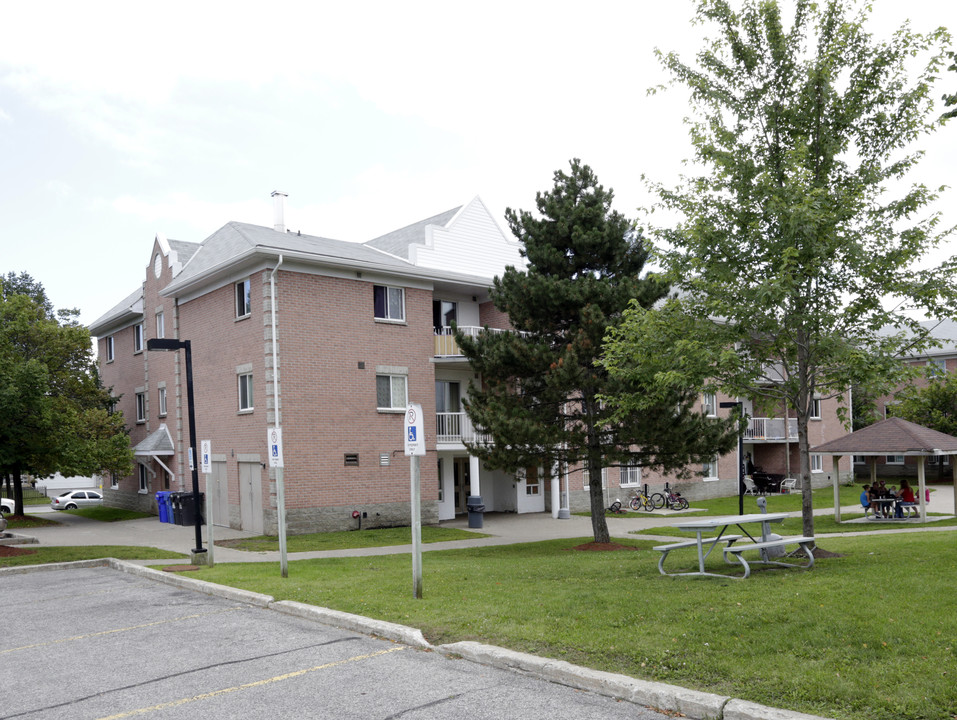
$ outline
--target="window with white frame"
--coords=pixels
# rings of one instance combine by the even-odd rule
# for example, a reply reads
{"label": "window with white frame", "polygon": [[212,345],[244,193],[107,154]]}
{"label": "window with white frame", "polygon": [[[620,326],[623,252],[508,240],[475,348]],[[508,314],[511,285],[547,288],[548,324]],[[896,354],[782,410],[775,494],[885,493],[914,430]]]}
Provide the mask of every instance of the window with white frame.
{"label": "window with white frame", "polygon": [[145,465],[139,462],[138,466],[139,474],[139,492],[144,493],[148,492],[148,471]]}
{"label": "window with white frame", "polygon": [[821,454],[813,453],[810,456],[810,465],[812,473],[819,473],[823,472],[823,458]]}
{"label": "window with white frame", "polygon": [[[590,486],[590,473],[587,466],[583,466],[582,472],[583,488],[588,490]],[[601,480],[602,488],[607,488],[607,468],[603,467],[601,471]]]}
{"label": "window with white frame", "polygon": [[105,344],[106,348],[106,361],[111,363],[114,359],[114,337],[111,335],[106,338]]}
{"label": "window with white frame", "polygon": [[165,338],[165,321],[164,312],[160,310],[156,312],[156,338]]}
{"label": "window with white frame", "polygon": [[887,455],[885,459],[886,464],[903,465],[905,461],[903,455]]}
{"label": "window with white frame", "polygon": [[867,460],[866,461],[866,456],[858,455],[854,455],[853,458],[853,463],[856,464],[866,464]]}
{"label": "window with white frame", "polygon": [[383,373],[376,375],[376,387],[377,409],[381,411],[393,411],[397,410],[404,411],[407,406],[407,376],[403,374],[389,374]]}
{"label": "window with white frame", "polygon": [[114,489],[118,488],[119,482],[116,473],[110,472],[110,478],[111,488]]}
{"label": "window with white frame", "polygon": [[237,318],[248,317],[251,313],[251,283],[249,278],[235,283],[235,309]]}
{"label": "window with white frame", "polygon": [[136,422],[146,422],[147,410],[147,403],[146,392],[138,392],[135,394],[136,414]]}
{"label": "window with white frame", "polygon": [[158,413],[160,417],[167,416],[167,391],[165,386],[158,388]]}
{"label": "window with white frame", "polygon": [[811,400],[810,414],[809,419],[821,419],[822,415],[821,400],[820,398],[815,398]]}
{"label": "window with white frame", "polygon": [[927,458],[928,465],[938,465],[943,458],[943,465],[950,465],[949,457],[951,456],[946,455],[944,456],[931,456]]}
{"label": "window with white frame", "polygon": [[620,466],[620,486],[632,486],[639,485],[641,481],[641,468],[637,465]]}
{"label": "window with white frame", "polygon": [[717,413],[717,408],[716,395],[713,393],[704,393],[702,397],[702,414],[709,417],[714,417]]}
{"label": "window with white frame", "polygon": [[405,321],[404,296],[404,288],[373,285],[374,297],[374,318],[378,320]]}
{"label": "window with white frame", "polygon": [[138,324],[133,327],[133,334],[134,354],[143,351],[143,324]]}
{"label": "window with white frame", "polygon": [[253,399],[253,378],[252,373],[242,373],[237,375],[238,381],[238,403],[240,412],[247,412],[254,410]]}
{"label": "window with white frame", "polygon": [[928,372],[931,377],[934,377],[946,374],[946,360],[937,358],[938,359],[931,359],[928,363]]}
{"label": "window with white frame", "polygon": [[702,470],[705,480],[718,480],[718,459],[715,455],[710,461],[703,463]]}

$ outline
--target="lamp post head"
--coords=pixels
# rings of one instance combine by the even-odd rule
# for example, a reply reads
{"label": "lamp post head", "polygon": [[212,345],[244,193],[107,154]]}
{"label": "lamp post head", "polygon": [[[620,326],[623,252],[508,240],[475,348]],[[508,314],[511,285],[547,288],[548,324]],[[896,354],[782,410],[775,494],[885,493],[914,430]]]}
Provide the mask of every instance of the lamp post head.
{"label": "lamp post head", "polygon": [[183,341],[171,338],[155,338],[147,340],[147,351],[173,351],[185,348],[189,346],[189,341]]}

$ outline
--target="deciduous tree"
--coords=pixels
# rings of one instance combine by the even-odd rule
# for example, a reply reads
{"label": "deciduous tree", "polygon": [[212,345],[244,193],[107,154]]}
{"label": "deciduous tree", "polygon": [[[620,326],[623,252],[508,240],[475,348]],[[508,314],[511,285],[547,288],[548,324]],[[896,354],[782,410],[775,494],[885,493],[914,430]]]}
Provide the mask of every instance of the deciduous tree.
{"label": "deciduous tree", "polygon": [[618,340],[656,358],[663,367],[662,383],[700,382],[702,373],[713,373],[727,392],[783,404],[797,417],[802,482],[804,535],[813,535],[808,425],[815,399],[842,395],[853,385],[872,393],[900,382],[906,371],[898,357],[933,342],[913,318],[917,310],[935,318],[954,314],[954,260],[927,269],[925,259],[945,235],[937,214],[927,209],[938,193],[919,184],[905,185],[905,177],[922,156],[914,143],[940,123],[932,107],[932,82],[942,64],[947,35],[942,29],[923,36],[903,27],[888,40],[877,40],[865,28],[869,8],[835,0],[818,3],[796,0],[788,23],[776,1],[746,0],[731,7],[725,0],[701,0],[695,20],[714,29],[714,35],[690,65],[675,54],[659,54],[663,64],[691,94],[690,136],[695,151],[692,169],[675,188],[654,184],[662,207],[680,220],[654,230],[661,262],[681,294],[657,314],[675,319],[671,324],[647,317],[648,309],[631,310],[632,335]]}
{"label": "deciduous tree", "polygon": [[132,454],[121,414],[110,412],[114,399],[100,384],[93,356],[89,332],[75,320],[76,311],[54,311],[41,285],[25,274],[18,276],[10,274],[0,279],[0,418],[0,471],[13,478],[16,512],[22,513],[22,476],[26,473],[41,477],[58,472],[70,476],[113,471],[126,476],[132,470]]}

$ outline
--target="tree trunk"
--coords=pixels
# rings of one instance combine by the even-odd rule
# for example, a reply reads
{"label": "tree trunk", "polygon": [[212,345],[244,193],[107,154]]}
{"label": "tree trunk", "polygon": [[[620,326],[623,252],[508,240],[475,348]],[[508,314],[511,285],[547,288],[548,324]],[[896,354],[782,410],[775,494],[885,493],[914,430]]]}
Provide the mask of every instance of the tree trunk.
{"label": "tree trunk", "polygon": [[21,469],[19,465],[13,467],[13,478],[14,482],[13,493],[13,497],[15,505],[14,514],[23,516],[24,512]]}
{"label": "tree trunk", "polygon": [[610,543],[610,537],[605,516],[605,501],[602,484],[602,462],[600,454],[594,450],[590,450],[588,458],[590,504],[594,543]]}

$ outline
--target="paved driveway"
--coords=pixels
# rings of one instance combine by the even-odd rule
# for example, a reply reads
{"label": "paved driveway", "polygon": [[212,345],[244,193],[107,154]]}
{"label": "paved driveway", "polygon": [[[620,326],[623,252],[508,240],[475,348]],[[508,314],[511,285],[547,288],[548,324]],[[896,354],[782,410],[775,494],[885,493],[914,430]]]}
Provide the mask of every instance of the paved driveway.
{"label": "paved driveway", "polygon": [[552,720],[557,718],[665,720],[665,716],[635,705],[507,671],[356,633],[228,598],[182,589],[102,566],[1,574],[0,603],[6,618],[0,638],[0,718],[198,718],[369,718],[421,720],[442,718]]}

